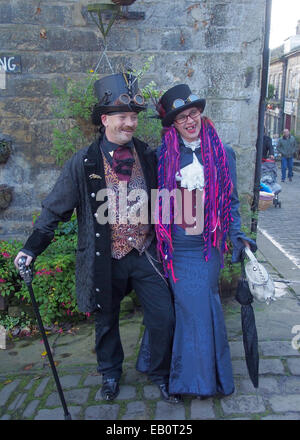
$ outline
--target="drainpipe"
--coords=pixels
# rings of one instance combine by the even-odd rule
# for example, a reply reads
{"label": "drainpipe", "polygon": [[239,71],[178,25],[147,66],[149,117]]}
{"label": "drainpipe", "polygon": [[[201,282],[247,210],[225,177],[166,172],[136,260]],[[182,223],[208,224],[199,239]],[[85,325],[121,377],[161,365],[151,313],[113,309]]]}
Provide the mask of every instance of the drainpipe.
{"label": "drainpipe", "polygon": [[284,127],[284,108],[286,93],[286,89],[287,71],[288,59],[285,57],[284,56],[282,60],[283,62],[283,67],[282,86],[282,95],[281,106],[282,104],[281,111],[281,115],[280,127],[279,137],[283,131]]}
{"label": "drainpipe", "polygon": [[271,13],[272,0],[266,0],[265,17],[265,25],[264,44],[262,64],[261,85],[261,92],[259,105],[258,134],[256,145],[256,158],[255,173],[253,193],[253,200],[251,208],[252,212],[251,227],[251,232],[256,234],[257,230],[257,215],[259,199],[260,182],[261,174],[261,168],[263,144],[264,126],[264,120],[266,103],[265,102],[267,94],[269,59],[269,39],[270,35]]}

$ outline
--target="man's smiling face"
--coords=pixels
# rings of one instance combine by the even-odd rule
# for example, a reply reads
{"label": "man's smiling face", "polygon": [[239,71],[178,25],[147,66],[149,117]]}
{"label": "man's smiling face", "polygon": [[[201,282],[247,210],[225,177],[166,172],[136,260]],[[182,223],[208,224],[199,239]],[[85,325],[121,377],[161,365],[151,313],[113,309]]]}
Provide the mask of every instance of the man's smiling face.
{"label": "man's smiling face", "polygon": [[105,132],[106,136],[109,141],[118,145],[123,145],[127,143],[131,140],[136,129],[138,124],[138,114],[134,112],[122,112],[122,113],[103,115],[101,117],[102,122],[105,128]]}

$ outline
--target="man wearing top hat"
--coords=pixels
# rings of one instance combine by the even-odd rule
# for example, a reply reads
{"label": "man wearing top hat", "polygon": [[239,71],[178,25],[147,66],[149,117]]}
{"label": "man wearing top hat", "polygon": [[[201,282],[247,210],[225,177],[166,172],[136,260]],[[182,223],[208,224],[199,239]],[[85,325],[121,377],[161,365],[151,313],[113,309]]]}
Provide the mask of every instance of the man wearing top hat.
{"label": "man wearing top hat", "polygon": [[[150,367],[148,374],[151,381],[159,386],[162,399],[172,403],[179,403],[180,397],[168,394],[168,383],[174,325],[174,314],[171,295],[167,284],[161,275],[162,271],[156,260],[156,247],[154,241],[154,233],[150,218],[150,208],[148,221],[141,223],[120,223],[119,203],[115,203],[115,222],[103,221],[103,213],[112,201],[119,201],[119,185],[125,186],[128,192],[136,189],[148,194],[148,198],[141,198],[141,204],[150,206],[150,191],[157,188],[155,156],[145,143],[133,137],[138,121],[138,113],[146,108],[135,77],[130,74],[115,74],[101,79],[95,82],[95,91],[99,102],[95,105],[92,116],[93,123],[100,127],[100,136],[97,141],[77,152],[65,165],[52,191],[43,202],[41,214],[35,223],[33,232],[15,259],[16,267],[20,257],[25,255],[27,265],[47,248],[53,238],[55,229],[60,221],[69,221],[76,207],[78,226],[78,245],[76,257],[76,291],[79,310],[83,312],[94,312],[95,318],[96,342],[95,346],[99,371],[102,375],[103,381],[101,393],[104,400],[114,400],[119,392],[119,384],[124,356],[119,333],[119,318],[120,302],[132,288],[136,291],[144,311],[144,323],[150,333]],[[131,210],[133,202],[128,200],[126,209]],[[102,196],[107,189],[107,197]]]}

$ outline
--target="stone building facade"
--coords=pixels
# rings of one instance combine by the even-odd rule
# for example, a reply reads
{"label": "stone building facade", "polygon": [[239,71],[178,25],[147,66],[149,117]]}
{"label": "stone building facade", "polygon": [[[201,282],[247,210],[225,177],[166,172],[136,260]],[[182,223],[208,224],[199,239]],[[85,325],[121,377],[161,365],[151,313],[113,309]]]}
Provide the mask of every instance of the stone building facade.
{"label": "stone building facade", "polygon": [[[150,55],[154,55],[154,60],[143,81],[154,80],[159,88],[166,88],[181,82],[187,82],[194,92],[207,99],[206,115],[213,120],[223,142],[230,143],[237,153],[239,190],[241,196],[252,194],[254,173],[263,44],[264,38],[266,0],[142,0],[137,0],[128,10],[145,14],[143,18],[117,20],[110,31],[107,41],[107,53],[114,70],[121,63],[129,63],[140,68]],[[11,64],[18,60],[20,69],[7,71],[0,85],[0,132],[12,138],[12,153],[6,164],[0,164],[0,184],[9,184],[13,189],[13,198],[9,208],[0,211],[0,239],[18,238],[22,239],[31,231],[32,212],[40,209],[41,201],[49,191],[60,172],[49,152],[51,148],[54,95],[52,85],[65,86],[69,78],[80,78],[90,69],[95,69],[103,46],[103,39],[97,27],[86,10],[87,4],[97,2],[85,0],[0,0],[0,61],[3,74],[4,61],[12,57]],[[102,75],[111,73],[107,63],[102,63],[99,71]]]}
{"label": "stone building facade", "polygon": [[269,73],[269,84],[274,85],[274,95],[268,105],[266,116],[266,127],[270,135],[276,139],[281,135],[283,129],[287,128],[293,132],[296,136],[300,136],[300,19],[296,30],[296,34],[286,39],[283,45],[273,50],[271,54]]}

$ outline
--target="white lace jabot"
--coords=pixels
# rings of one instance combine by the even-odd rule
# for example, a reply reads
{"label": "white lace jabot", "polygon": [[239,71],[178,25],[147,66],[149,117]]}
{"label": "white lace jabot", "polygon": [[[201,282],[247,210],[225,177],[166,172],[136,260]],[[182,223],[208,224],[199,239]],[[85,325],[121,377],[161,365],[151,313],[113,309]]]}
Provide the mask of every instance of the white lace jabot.
{"label": "white lace jabot", "polygon": [[186,188],[190,191],[196,189],[203,190],[205,185],[204,176],[204,170],[195,153],[194,154],[195,149],[200,147],[200,138],[195,141],[191,142],[184,141],[185,146],[192,149],[193,153],[193,162],[185,167],[180,169],[181,177],[177,172],[176,176],[176,180],[181,182],[181,187]]}

